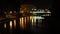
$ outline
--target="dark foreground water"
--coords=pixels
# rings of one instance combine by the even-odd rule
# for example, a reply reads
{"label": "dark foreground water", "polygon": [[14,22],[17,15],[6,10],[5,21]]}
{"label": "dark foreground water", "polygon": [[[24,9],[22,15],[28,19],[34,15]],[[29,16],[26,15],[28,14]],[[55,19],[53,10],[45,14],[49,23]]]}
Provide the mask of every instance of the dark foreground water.
{"label": "dark foreground water", "polygon": [[[39,22],[38,22],[37,18],[35,22],[34,20],[27,17],[28,18],[25,17],[21,18],[23,17],[16,19],[9,19],[1,20],[0,23],[0,34],[41,34],[46,33],[47,34],[48,32],[48,26],[47,22],[46,22],[43,20],[39,20]],[[26,19],[25,20],[25,18],[26,18]]]}

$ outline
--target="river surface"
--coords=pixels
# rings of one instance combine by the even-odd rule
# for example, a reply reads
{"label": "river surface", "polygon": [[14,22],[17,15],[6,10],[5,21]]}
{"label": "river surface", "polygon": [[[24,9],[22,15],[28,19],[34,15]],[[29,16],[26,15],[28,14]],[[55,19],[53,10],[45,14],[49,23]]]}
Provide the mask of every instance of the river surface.
{"label": "river surface", "polygon": [[[26,34],[24,33],[29,34],[29,33],[38,34],[36,33],[44,34],[42,33],[47,32],[47,28],[46,25],[48,26],[48,25],[44,20],[44,19],[40,17],[41,18],[37,17],[37,19],[35,15],[34,17],[32,16],[28,16],[24,17],[17,18],[11,19],[13,18],[7,19],[0,21],[0,34]],[[45,23],[46,23],[46,24],[45,24]]]}

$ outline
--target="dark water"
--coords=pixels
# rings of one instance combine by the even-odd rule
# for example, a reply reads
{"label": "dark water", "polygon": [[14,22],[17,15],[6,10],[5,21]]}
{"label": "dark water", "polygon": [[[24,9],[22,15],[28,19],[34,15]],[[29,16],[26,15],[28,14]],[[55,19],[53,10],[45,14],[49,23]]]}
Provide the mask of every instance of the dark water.
{"label": "dark water", "polygon": [[[29,17],[25,18],[27,17],[19,17],[21,18],[13,19],[7,19],[0,21],[0,34],[26,34],[24,33],[30,34],[28,33],[33,34],[38,34],[36,33],[42,34],[47,32],[47,22],[46,25],[44,20],[38,20],[41,22],[38,22],[37,18],[35,23],[34,20],[30,20],[30,18]],[[21,21],[20,22],[20,20],[21,20]]]}

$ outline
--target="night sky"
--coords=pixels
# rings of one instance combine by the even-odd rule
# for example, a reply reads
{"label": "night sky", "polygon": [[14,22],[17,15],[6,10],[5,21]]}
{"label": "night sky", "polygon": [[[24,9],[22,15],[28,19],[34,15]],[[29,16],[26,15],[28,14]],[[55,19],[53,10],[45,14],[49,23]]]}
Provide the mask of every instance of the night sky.
{"label": "night sky", "polygon": [[51,8],[53,3],[53,0],[22,0],[21,3],[24,4],[31,4],[35,5],[40,8]]}
{"label": "night sky", "polygon": [[53,3],[53,0],[6,0],[2,1],[0,0],[0,8],[5,9],[11,8],[15,9],[19,9],[20,5],[23,4],[32,4],[38,7],[39,8],[51,8]]}

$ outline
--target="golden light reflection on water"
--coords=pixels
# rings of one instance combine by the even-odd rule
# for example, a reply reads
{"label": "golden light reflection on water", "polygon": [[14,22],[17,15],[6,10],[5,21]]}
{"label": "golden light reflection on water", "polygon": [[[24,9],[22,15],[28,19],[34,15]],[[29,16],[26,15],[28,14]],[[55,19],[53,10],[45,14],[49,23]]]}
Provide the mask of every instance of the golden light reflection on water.
{"label": "golden light reflection on water", "polygon": [[35,18],[32,16],[30,16],[30,19],[33,27],[34,24],[36,27],[36,18]]}
{"label": "golden light reflection on water", "polygon": [[[36,19],[38,19],[33,17],[33,16],[26,16],[28,17],[23,17],[19,18],[20,22],[19,23],[21,29],[25,29],[27,25],[27,24],[31,24],[29,25],[33,27],[32,28],[36,26]],[[12,30],[12,26],[14,23],[14,28],[16,28],[16,20],[14,19],[13,21],[9,21],[10,26],[9,24],[10,28],[10,30]],[[4,23],[4,28],[6,28],[6,23]],[[41,22],[41,20],[37,21],[40,22]],[[29,20],[29,21],[28,22],[28,20]],[[12,25],[12,23],[13,23],[13,24]]]}
{"label": "golden light reflection on water", "polygon": [[20,17],[20,27],[21,25],[22,19]]}
{"label": "golden light reflection on water", "polygon": [[4,23],[4,27],[6,30],[6,23]]}
{"label": "golden light reflection on water", "polygon": [[20,18],[20,26],[23,30],[24,28],[24,22],[23,18],[24,17]]}
{"label": "golden light reflection on water", "polygon": [[[26,22],[30,23],[32,27],[37,25],[36,24],[35,22],[37,21],[33,18],[33,16],[28,17],[30,16],[26,17],[21,17],[20,20],[20,26],[22,29],[26,28]],[[30,21],[27,21],[28,20]]]}
{"label": "golden light reflection on water", "polygon": [[12,21],[10,21],[10,30],[12,30]]}
{"label": "golden light reflection on water", "polygon": [[30,16],[30,20],[34,19],[33,18],[33,16]]}
{"label": "golden light reflection on water", "polygon": [[33,18],[32,20],[32,27],[33,25]]}
{"label": "golden light reflection on water", "polygon": [[21,23],[23,29],[24,27],[24,21],[22,16],[22,22]]}
{"label": "golden light reflection on water", "polygon": [[16,20],[14,20],[14,28],[16,28]]}
{"label": "golden light reflection on water", "polygon": [[25,25],[26,23],[26,17],[24,17],[25,19]]}
{"label": "golden light reflection on water", "polygon": [[26,29],[26,17],[21,17],[20,20],[20,28],[24,29],[25,27]]}
{"label": "golden light reflection on water", "polygon": [[26,29],[26,17],[24,17],[24,25]]}
{"label": "golden light reflection on water", "polygon": [[24,29],[25,27],[26,29],[26,22],[30,22],[33,28],[34,23],[35,25],[36,23],[35,24],[34,21],[33,16],[29,16],[31,17],[21,17],[20,20],[20,28]]}

